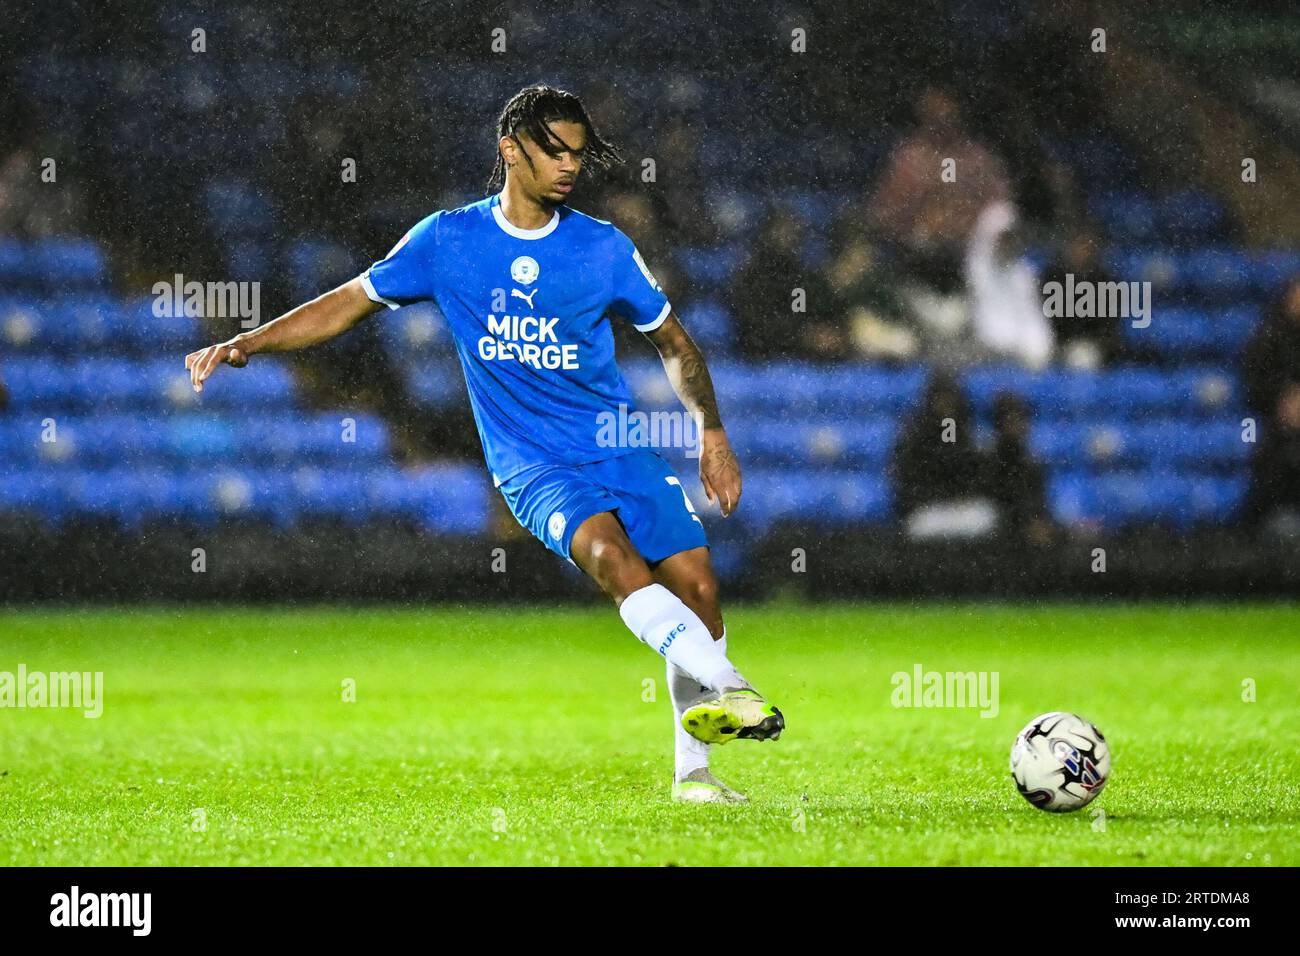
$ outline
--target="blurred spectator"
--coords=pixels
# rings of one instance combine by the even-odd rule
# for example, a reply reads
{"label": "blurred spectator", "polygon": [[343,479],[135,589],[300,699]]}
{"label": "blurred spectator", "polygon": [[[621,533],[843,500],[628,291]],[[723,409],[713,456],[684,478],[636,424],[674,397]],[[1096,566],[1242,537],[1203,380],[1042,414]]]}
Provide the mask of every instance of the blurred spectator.
{"label": "blurred spectator", "polygon": [[284,218],[298,236],[333,241],[349,249],[360,248],[368,237],[365,233],[367,192],[359,177],[357,183],[343,180],[341,163],[346,157],[356,160],[359,170],[366,171],[368,145],[365,137],[356,137],[355,132],[366,124],[357,118],[357,106],[345,97],[313,92],[299,97],[291,111],[273,161],[268,169],[276,200]]}
{"label": "blurred spectator", "polygon": [[[1076,368],[1096,368],[1113,363],[1121,356],[1123,345],[1120,320],[1115,316],[1092,317],[1055,316],[1049,320],[1064,364]],[[1046,268],[1042,277],[1042,283],[1059,282],[1063,289],[1068,287],[1067,276],[1072,275],[1075,286],[1083,282],[1092,282],[1094,289],[1114,280],[1101,262],[1101,242],[1097,232],[1085,225],[1080,225],[1071,232],[1056,257]]]}
{"label": "blurred spectator", "polygon": [[[677,266],[673,254],[675,233],[671,236],[665,226],[659,205],[651,194],[634,189],[610,186],[594,181],[597,188],[578,205],[585,211],[614,223],[633,240],[647,265],[672,304],[677,315],[681,317],[688,311],[691,300],[697,295],[708,291],[687,282]],[[615,322],[610,324],[620,354],[654,354],[640,333],[628,322]],[[689,318],[685,322],[689,332]]]}
{"label": "blurred spectator", "polygon": [[1292,277],[1276,300],[1271,304],[1262,323],[1244,352],[1241,370],[1249,408],[1260,414],[1267,423],[1278,408],[1284,386],[1300,378],[1300,274]]}
{"label": "blurred spectator", "polygon": [[42,157],[34,145],[24,144],[12,150],[0,160],[0,235],[36,238],[54,235],[73,235],[83,231],[85,212],[82,192],[78,185],[63,178],[48,183],[42,180]]}
{"label": "blurred spectator", "polygon": [[1010,393],[1002,393],[997,397],[994,408],[994,440],[988,461],[988,494],[998,506],[1001,531],[1008,536],[1039,545],[1050,543],[1053,530],[1046,502],[1044,470],[1029,450],[1030,412],[1022,399]]}
{"label": "blurred spectator", "polygon": [[[868,225],[899,248],[905,270],[942,291],[952,292],[960,286],[962,257],[967,239],[980,212],[990,203],[1009,199],[1011,192],[1003,162],[965,130],[956,102],[946,91],[930,86],[917,97],[915,130],[893,148],[886,168],[867,206]],[[952,160],[953,181],[943,181],[946,160]]]}
{"label": "blurred spectator", "polygon": [[634,175],[641,190],[648,190],[654,200],[661,225],[672,234],[672,241],[675,246],[711,246],[719,240],[719,231],[711,211],[707,190],[699,188],[699,129],[680,117],[676,117],[655,138],[653,148],[647,145],[642,155],[654,154],[658,160],[657,182],[650,186],[640,181],[641,167],[634,158],[625,169],[628,173]]}
{"label": "blurred spectator", "polygon": [[911,420],[905,423],[894,450],[891,472],[897,514],[911,537],[972,537],[990,533],[996,525],[996,509],[984,495],[986,483],[982,458],[973,441],[973,416],[968,402],[956,383],[944,373],[936,373],[929,383],[920,409]]}
{"label": "blurred spectator", "polygon": [[879,246],[864,235],[856,233],[842,233],[823,274],[836,303],[835,321],[826,323],[822,336],[827,356],[856,353],[865,358],[909,359],[915,356],[921,344],[913,316],[895,286],[891,272],[883,263]]}
{"label": "blurred spectator", "polygon": [[[817,270],[805,266],[799,254],[803,241],[803,227],[799,220],[788,212],[778,211],[769,217],[750,250],[748,258],[733,281],[730,302],[738,333],[738,351],[748,359],[769,360],[794,357],[827,358],[836,354],[835,342],[843,343],[842,334],[833,330],[843,328],[843,317],[837,314],[838,303],[830,285]],[[804,312],[794,311],[796,289],[802,289]]]}
{"label": "blurred spectator", "polygon": [[1300,535],[1300,381],[1290,381],[1283,385],[1269,426],[1263,429],[1252,462],[1251,488],[1242,515],[1243,521],[1249,526],[1291,535]]}
{"label": "blurred spectator", "polygon": [[1043,312],[1040,284],[1034,268],[1024,255],[1015,208],[1009,202],[995,202],[981,212],[972,232],[966,258],[966,273],[972,330],[977,341],[993,360],[1011,360],[1032,368],[1042,368],[1050,361],[1053,351],[1053,331]]}
{"label": "blurred spectator", "polygon": [[652,201],[646,193],[630,189],[621,189],[609,193],[601,204],[593,210],[594,214],[613,222],[633,240],[646,262],[654,265],[656,277],[670,257],[671,246],[659,215]]}

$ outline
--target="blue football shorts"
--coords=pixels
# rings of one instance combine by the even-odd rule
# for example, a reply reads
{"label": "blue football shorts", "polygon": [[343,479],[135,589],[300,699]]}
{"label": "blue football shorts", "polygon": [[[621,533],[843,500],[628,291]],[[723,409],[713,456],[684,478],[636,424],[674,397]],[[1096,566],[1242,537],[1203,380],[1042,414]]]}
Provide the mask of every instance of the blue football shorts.
{"label": "blue football shorts", "polygon": [[587,518],[602,512],[614,512],[635,548],[650,565],[679,552],[708,545],[703,526],[681,484],[665,460],[652,449],[639,449],[619,456],[595,462],[569,466],[543,464],[526,468],[500,483],[499,488],[517,521],[553,551],[571,562],[570,549],[574,532]]}

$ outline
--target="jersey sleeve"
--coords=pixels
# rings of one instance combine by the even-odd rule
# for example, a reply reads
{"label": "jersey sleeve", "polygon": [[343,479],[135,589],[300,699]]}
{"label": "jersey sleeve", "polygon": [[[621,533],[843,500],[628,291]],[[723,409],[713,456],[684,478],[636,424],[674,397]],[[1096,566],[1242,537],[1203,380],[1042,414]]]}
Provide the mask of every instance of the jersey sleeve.
{"label": "jersey sleeve", "polygon": [[423,220],[406,233],[393,247],[385,258],[375,263],[360,276],[364,290],[372,301],[383,304],[392,309],[433,298],[433,281],[436,264],[435,245],[438,212]]}
{"label": "jersey sleeve", "polygon": [[616,228],[612,265],[613,289],[610,311],[632,322],[637,330],[643,332],[655,331],[665,320],[672,309],[669,301],[633,243],[624,233]]}

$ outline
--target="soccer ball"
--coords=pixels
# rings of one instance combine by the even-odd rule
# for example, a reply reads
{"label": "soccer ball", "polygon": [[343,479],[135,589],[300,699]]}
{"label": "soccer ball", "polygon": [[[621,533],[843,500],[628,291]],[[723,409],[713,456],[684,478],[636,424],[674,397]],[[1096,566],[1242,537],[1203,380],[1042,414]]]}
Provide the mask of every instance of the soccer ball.
{"label": "soccer ball", "polygon": [[1052,812],[1066,812],[1079,809],[1091,802],[1104,788],[1110,772],[1109,748],[1102,734],[1091,722],[1077,715],[1063,712],[1050,712],[1036,718],[1015,738],[1010,755],[1011,774],[1021,795],[1037,808]]}

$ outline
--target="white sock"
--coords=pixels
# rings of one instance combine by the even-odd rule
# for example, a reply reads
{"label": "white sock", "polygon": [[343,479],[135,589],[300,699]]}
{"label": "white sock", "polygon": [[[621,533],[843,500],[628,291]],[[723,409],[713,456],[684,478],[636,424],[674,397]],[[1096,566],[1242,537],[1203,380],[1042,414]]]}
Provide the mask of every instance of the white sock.
{"label": "white sock", "polygon": [[[679,781],[694,770],[708,767],[711,746],[690,735],[682,725],[681,718],[687,708],[712,694],[711,690],[686,674],[669,661],[667,667],[667,678],[672,704],[674,723],[674,779]],[[724,627],[723,636],[716,642],[725,655],[726,649],[726,632]]]}
{"label": "white sock", "polygon": [[641,640],[695,680],[715,691],[750,687],[727,658],[725,653],[700,620],[685,604],[663,585],[655,583],[635,591],[624,600],[620,608],[620,613],[628,628]]}

